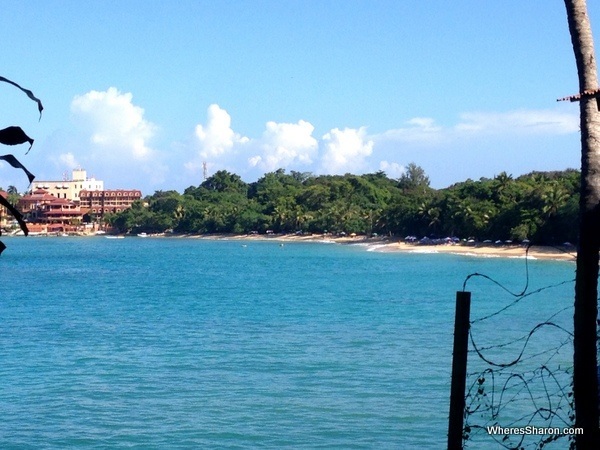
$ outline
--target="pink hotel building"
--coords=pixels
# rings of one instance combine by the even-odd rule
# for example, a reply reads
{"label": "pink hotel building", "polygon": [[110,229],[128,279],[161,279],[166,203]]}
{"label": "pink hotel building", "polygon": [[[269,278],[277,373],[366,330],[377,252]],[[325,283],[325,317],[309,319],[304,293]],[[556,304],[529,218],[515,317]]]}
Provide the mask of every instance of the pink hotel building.
{"label": "pink hotel building", "polygon": [[72,229],[82,222],[84,215],[88,213],[101,217],[108,213],[118,213],[130,208],[133,202],[142,198],[141,190],[127,189],[105,190],[103,181],[87,177],[86,171],[81,169],[75,169],[71,180],[53,181],[35,181],[32,186],[32,191],[20,199],[18,207],[30,222],[44,224],[49,231],[60,228],[64,231]]}

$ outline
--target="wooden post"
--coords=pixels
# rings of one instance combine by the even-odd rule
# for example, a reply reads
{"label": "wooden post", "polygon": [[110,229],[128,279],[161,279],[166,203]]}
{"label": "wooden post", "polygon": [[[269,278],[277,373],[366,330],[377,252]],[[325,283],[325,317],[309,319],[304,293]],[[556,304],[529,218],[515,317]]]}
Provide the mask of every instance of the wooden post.
{"label": "wooden post", "polygon": [[462,450],[463,436],[463,424],[465,404],[465,394],[467,366],[468,338],[470,315],[471,292],[459,291],[456,294],[456,303],[452,371],[450,401],[449,428],[448,435],[448,450]]}

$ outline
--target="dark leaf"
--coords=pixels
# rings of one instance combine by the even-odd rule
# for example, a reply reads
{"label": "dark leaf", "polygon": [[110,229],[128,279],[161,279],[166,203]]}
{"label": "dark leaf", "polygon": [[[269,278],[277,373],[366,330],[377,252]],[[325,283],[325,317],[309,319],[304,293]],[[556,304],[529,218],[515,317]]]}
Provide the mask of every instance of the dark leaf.
{"label": "dark leaf", "polygon": [[11,84],[19,89],[23,92],[32,100],[36,102],[37,102],[40,115],[40,120],[43,109],[43,106],[40,100],[33,94],[31,90],[26,89],[22,87],[18,84],[4,77],[0,76],[0,81],[2,81]]}
{"label": "dark leaf", "polygon": [[12,167],[22,169],[26,174],[28,178],[30,183],[34,180],[35,176],[24,167],[17,159],[17,158],[10,154],[6,154],[8,155],[4,155],[0,156],[0,160],[4,160],[9,163]]}
{"label": "dark leaf", "polygon": [[33,144],[34,140],[25,134],[25,133],[20,127],[16,126],[11,126],[4,129],[0,130],[0,143],[7,145],[15,145],[22,144],[28,141],[30,145],[30,149]]}
{"label": "dark leaf", "polygon": [[6,207],[10,213],[18,222],[21,229],[26,236],[28,235],[29,231],[25,222],[24,222],[22,214],[12,205],[4,197],[0,196],[0,205]]}

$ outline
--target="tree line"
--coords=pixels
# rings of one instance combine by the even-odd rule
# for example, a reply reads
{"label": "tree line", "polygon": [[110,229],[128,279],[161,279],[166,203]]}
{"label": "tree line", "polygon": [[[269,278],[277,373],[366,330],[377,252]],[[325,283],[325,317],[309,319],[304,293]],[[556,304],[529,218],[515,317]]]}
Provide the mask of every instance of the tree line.
{"label": "tree line", "polygon": [[424,170],[411,162],[400,179],[391,179],[382,171],[361,175],[317,175],[280,169],[266,174],[256,182],[246,183],[236,174],[223,170],[217,172],[196,187],[190,186],[181,194],[175,190],[157,191],[121,213],[105,216],[104,220],[121,232],[137,232],[157,233],[171,230],[178,233],[264,233],[271,229],[274,233],[347,233],[426,237],[454,236],[479,240],[526,240],[542,244],[575,243],[577,239],[577,227],[580,173],[574,169],[552,172],[534,172],[515,178],[504,172],[491,179],[467,180],[443,189],[432,189]]}

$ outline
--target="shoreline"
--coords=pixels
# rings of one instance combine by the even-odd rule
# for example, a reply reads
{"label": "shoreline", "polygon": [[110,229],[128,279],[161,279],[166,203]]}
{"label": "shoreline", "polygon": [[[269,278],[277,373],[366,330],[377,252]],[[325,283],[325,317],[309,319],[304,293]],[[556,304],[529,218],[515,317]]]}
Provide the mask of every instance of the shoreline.
{"label": "shoreline", "polygon": [[411,244],[386,238],[367,238],[363,236],[351,237],[339,237],[327,235],[310,235],[306,236],[288,235],[253,235],[217,234],[215,235],[187,235],[187,237],[203,239],[252,241],[276,241],[281,243],[290,242],[302,242],[333,243],[345,245],[358,245],[366,247],[368,251],[386,252],[393,253],[397,252],[429,254],[444,253],[467,256],[513,258],[528,258],[534,260],[551,260],[576,262],[576,247],[531,246],[527,251],[527,247],[520,245],[500,245],[476,243],[472,244],[449,244],[433,245]]}
{"label": "shoreline", "polygon": [[[221,240],[237,240],[245,242],[254,241],[275,241],[283,244],[287,242],[306,242],[363,246],[369,251],[392,253],[439,254],[445,253],[465,256],[511,258],[526,258],[534,260],[576,261],[577,254],[575,246],[531,246],[528,251],[524,245],[500,245],[477,243],[465,243],[430,245],[407,243],[386,237],[345,236],[341,237],[327,234],[300,235],[290,234],[283,235],[279,234],[266,235],[236,234],[161,234],[150,234],[145,237],[156,238],[167,238]],[[76,236],[87,237],[104,237],[116,235],[106,235],[82,234]],[[60,237],[59,235],[29,233],[31,236]],[[2,238],[18,236],[3,233]],[[126,237],[137,237],[134,235]]]}

